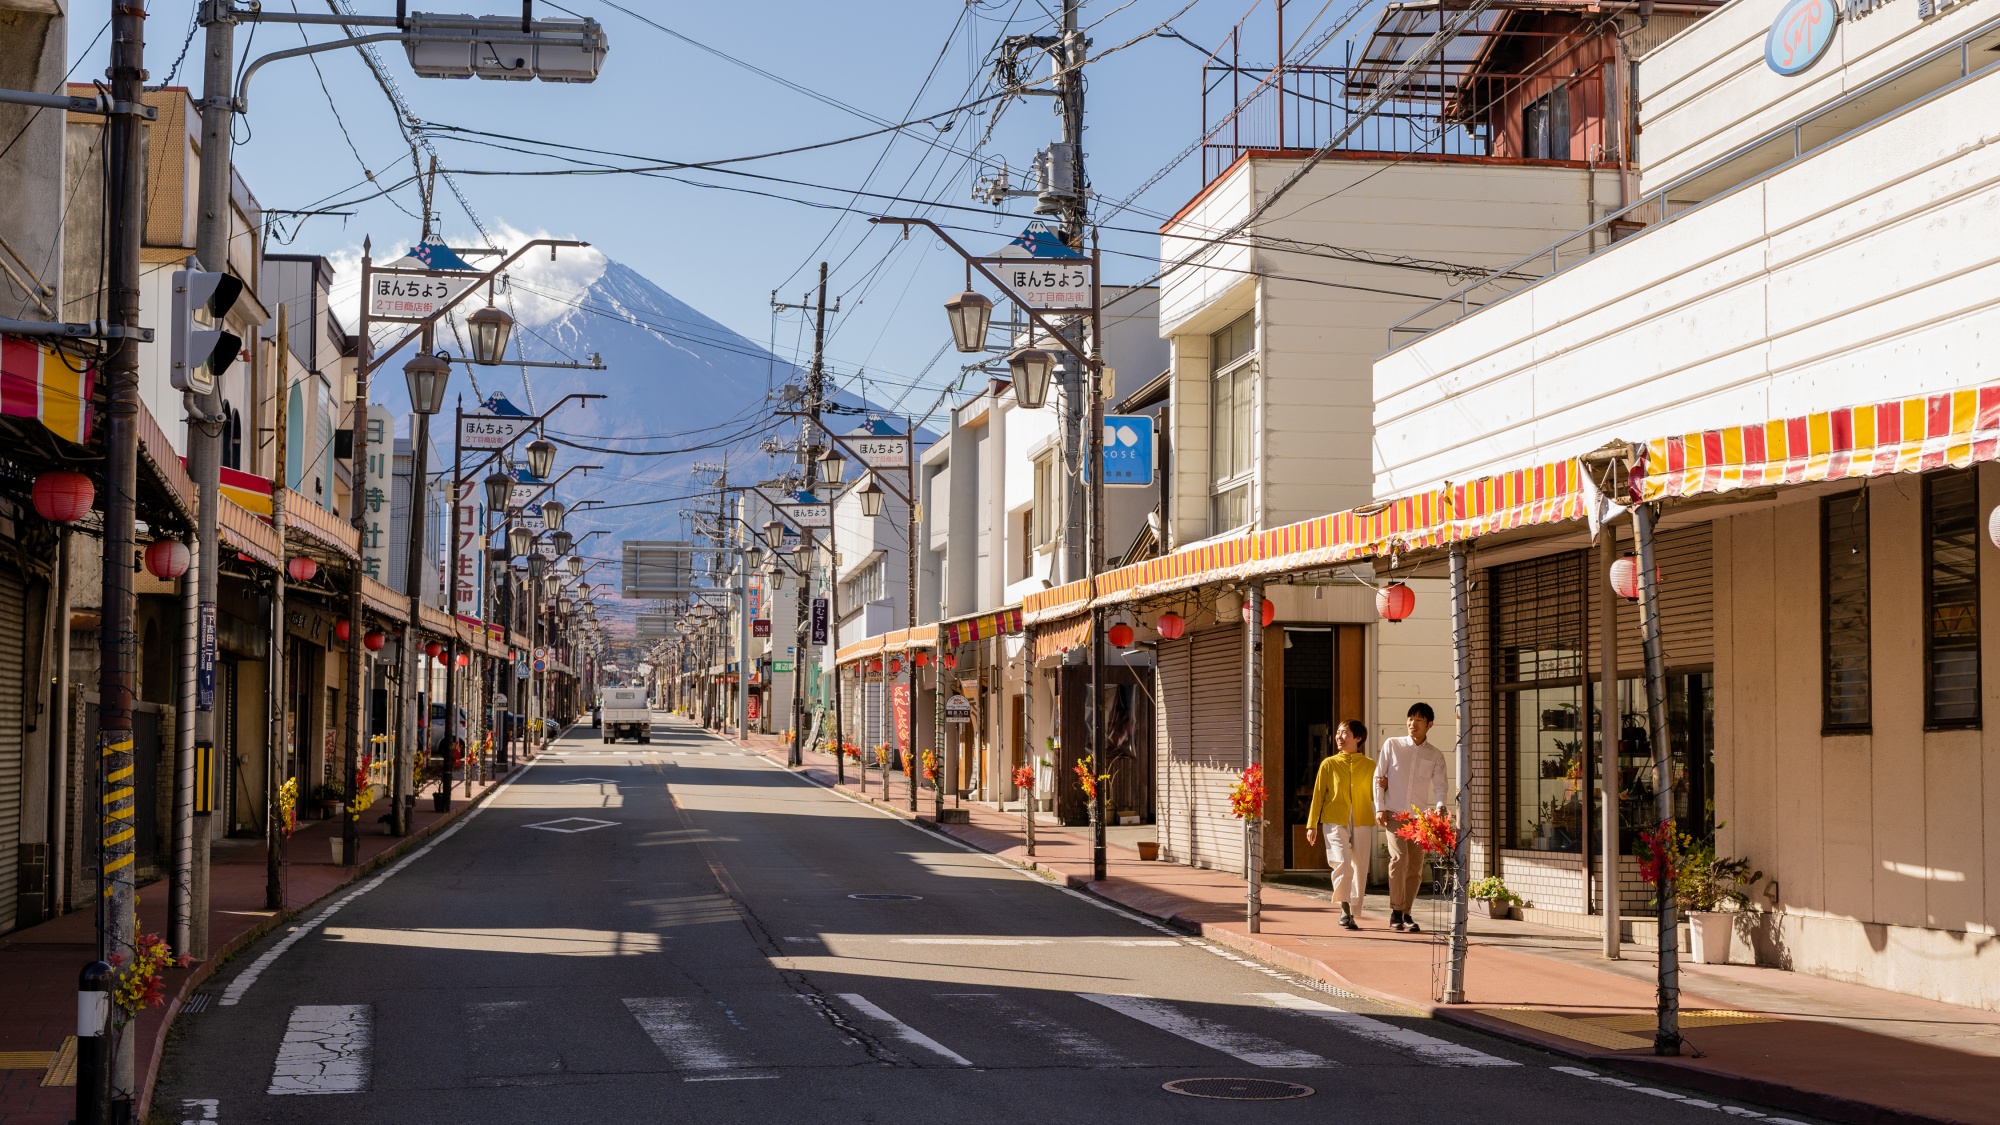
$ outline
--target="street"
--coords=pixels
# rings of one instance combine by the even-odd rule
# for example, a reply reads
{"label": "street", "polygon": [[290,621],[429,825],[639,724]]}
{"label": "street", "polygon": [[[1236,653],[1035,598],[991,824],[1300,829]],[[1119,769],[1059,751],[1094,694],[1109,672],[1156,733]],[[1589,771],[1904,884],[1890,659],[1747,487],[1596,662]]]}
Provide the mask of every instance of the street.
{"label": "street", "polygon": [[163,1120],[342,1122],[750,1121],[1243,1120],[1244,1108],[1163,1088],[1182,1079],[1258,1079],[1195,1086],[1201,1093],[1268,1096],[1269,1083],[1296,1083],[1313,1091],[1254,1110],[1277,1119],[1700,1122],[1765,1113],[1600,1077],[1560,1059],[1323,989],[1057,887],[805,781],[698,729],[656,714],[652,745],[606,745],[580,725],[453,830],[253,946],[204,986],[206,1008],[182,1020],[164,1061],[153,1113]]}

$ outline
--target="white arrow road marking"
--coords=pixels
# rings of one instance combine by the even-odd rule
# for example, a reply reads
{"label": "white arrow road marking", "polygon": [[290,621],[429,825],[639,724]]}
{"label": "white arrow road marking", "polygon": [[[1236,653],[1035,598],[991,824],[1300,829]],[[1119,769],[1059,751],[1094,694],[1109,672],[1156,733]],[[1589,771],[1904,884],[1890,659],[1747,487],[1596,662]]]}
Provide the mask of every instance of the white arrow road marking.
{"label": "white arrow road marking", "polygon": [[267,1094],[274,1095],[310,1095],[358,1093],[367,1087],[372,1030],[372,1008],[368,1005],[294,1006],[286,1033],[278,1050]]}
{"label": "white arrow road marking", "polygon": [[1326,1021],[1360,1037],[1410,1051],[1435,1065],[1452,1066],[1500,1067],[1521,1065],[1516,1062],[1367,1016],[1346,1011],[1318,1001],[1282,992],[1252,993],[1278,1007]]}
{"label": "white arrow road marking", "polygon": [[698,1001],[687,998],[624,998],[623,1003],[664,1056],[676,1067],[699,1070],[721,1070],[736,1069],[749,1065],[730,1056],[694,1016],[700,1006]]}
{"label": "white arrow road marking", "polygon": [[1209,1020],[1186,1014],[1162,1001],[1144,997],[1106,994],[1076,993],[1079,997],[1128,1016],[1140,1022],[1237,1058],[1254,1066],[1280,1068],[1334,1067],[1339,1064],[1308,1051],[1297,1049],[1264,1037]]}
{"label": "white arrow road marking", "polygon": [[865,1016],[889,1025],[892,1032],[903,1041],[922,1048],[962,1066],[972,1066],[970,1061],[935,1040],[904,1023],[861,995],[853,993],[838,994],[841,999]]}
{"label": "white arrow road marking", "polygon": [[572,834],[590,831],[614,825],[618,822],[604,821],[590,818],[573,817],[527,825],[523,827],[558,833]]}

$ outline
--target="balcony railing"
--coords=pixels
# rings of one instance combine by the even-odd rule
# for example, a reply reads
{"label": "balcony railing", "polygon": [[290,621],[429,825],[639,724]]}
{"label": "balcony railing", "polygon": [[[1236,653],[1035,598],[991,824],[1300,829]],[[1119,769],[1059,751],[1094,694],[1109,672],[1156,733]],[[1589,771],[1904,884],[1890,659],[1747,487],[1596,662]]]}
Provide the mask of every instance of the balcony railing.
{"label": "balcony railing", "polygon": [[[1246,152],[1265,150],[1318,150],[1336,137],[1355,120],[1355,108],[1367,99],[1355,91],[1377,75],[1334,66],[1287,66],[1280,71],[1214,63],[1203,67],[1203,184],[1211,182]],[[1482,156],[1490,155],[1491,140],[1486,123],[1467,123],[1446,119],[1436,98],[1388,101],[1365,119],[1339,146],[1341,151]]]}

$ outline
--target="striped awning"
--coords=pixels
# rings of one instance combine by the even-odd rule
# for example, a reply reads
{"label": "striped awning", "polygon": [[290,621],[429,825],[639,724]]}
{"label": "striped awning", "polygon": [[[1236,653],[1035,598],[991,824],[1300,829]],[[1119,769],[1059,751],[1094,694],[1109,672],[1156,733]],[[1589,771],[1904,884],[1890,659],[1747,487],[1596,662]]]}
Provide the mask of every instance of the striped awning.
{"label": "striped awning", "polygon": [[38,340],[25,337],[0,335],[0,414],[38,419],[52,433],[72,443],[88,444],[93,428],[92,394],[94,390],[95,366],[80,359],[70,357]]}
{"label": "striped awning", "polygon": [[1054,619],[1035,625],[1032,629],[1037,657],[1049,656],[1081,647],[1089,643],[1091,636],[1091,615],[1087,612],[1068,618]]}
{"label": "striped awning", "polygon": [[[1065,620],[1092,606],[1116,605],[1209,584],[1299,573],[1353,561],[1427,549],[1502,531],[1583,519],[1586,511],[1585,473],[1578,459],[1570,458],[1438,487],[1378,505],[1323,516],[1282,527],[1192,545],[1171,554],[1031,595],[1024,600],[1023,616],[1030,625]],[[1922,471],[2000,459],[2000,383],[1714,430],[1660,437],[1636,446],[1643,452],[1630,483],[1645,500]]]}
{"label": "striped awning", "polygon": [[939,627],[933,623],[906,630],[896,630],[859,640],[840,647],[836,654],[836,663],[843,665],[859,660],[886,654],[922,649],[926,650],[936,648]]}
{"label": "striped awning", "polygon": [[1023,609],[1018,606],[972,616],[940,624],[943,646],[951,648],[1004,634],[1021,632],[1024,628]]}

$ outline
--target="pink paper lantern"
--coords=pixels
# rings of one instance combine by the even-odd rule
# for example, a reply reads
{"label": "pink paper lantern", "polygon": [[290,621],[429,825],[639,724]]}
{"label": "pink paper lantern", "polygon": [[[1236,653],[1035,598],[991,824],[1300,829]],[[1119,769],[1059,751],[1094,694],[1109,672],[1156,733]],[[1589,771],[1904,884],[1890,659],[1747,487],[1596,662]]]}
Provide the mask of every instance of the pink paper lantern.
{"label": "pink paper lantern", "polygon": [[90,477],[84,473],[72,470],[52,470],[41,474],[33,482],[31,496],[34,509],[45,520],[67,523],[80,518],[91,509],[94,499],[94,485]]}
{"label": "pink paper lantern", "polygon": [[[1266,627],[1270,626],[1275,620],[1275,605],[1267,598],[1262,601],[1261,624]],[[1241,609],[1241,615],[1246,624],[1250,621],[1249,601],[1246,596]]]}
{"label": "pink paper lantern", "polygon": [[1185,633],[1185,619],[1177,613],[1169,611],[1160,615],[1155,624],[1155,629],[1162,638],[1169,640],[1179,639]]}
{"label": "pink paper lantern", "polygon": [[1615,593],[1622,598],[1629,601],[1637,601],[1640,595],[1639,586],[1639,568],[1637,555],[1626,554],[1614,561],[1609,572],[1609,581]]}
{"label": "pink paper lantern", "polygon": [[289,559],[287,563],[287,573],[292,580],[300,583],[312,581],[317,572],[317,562],[309,556],[296,556]]}
{"label": "pink paper lantern", "polygon": [[187,572],[192,556],[184,543],[171,539],[161,539],[149,544],[144,553],[144,561],[147,571],[155,577],[164,580],[177,579]]}

